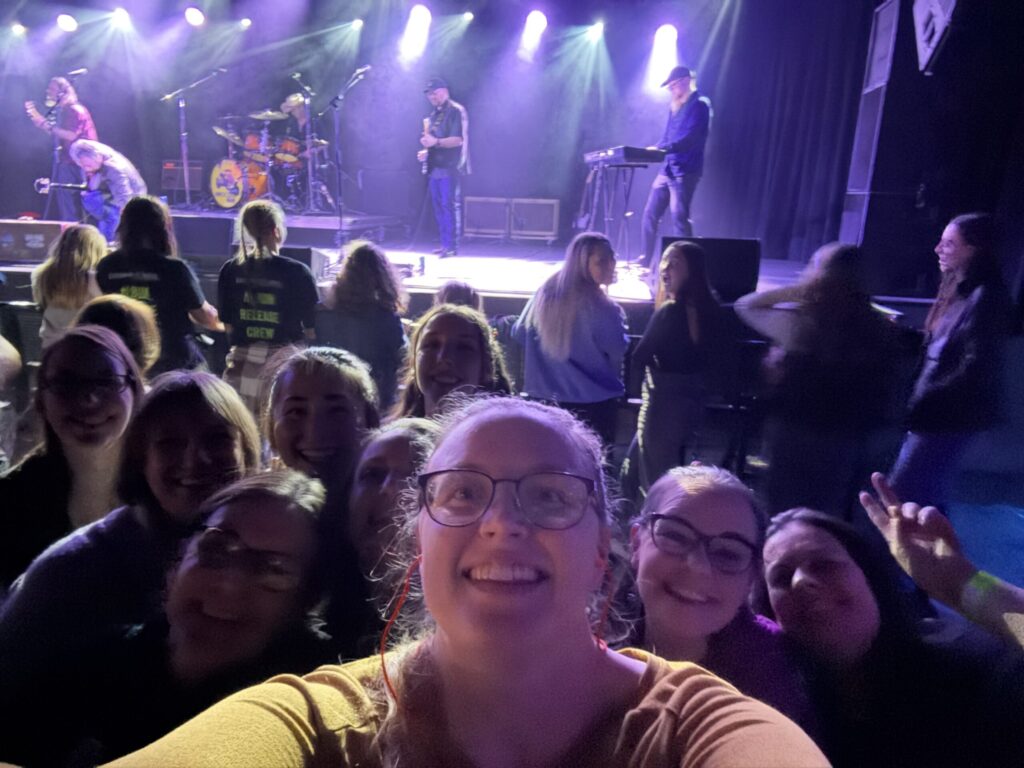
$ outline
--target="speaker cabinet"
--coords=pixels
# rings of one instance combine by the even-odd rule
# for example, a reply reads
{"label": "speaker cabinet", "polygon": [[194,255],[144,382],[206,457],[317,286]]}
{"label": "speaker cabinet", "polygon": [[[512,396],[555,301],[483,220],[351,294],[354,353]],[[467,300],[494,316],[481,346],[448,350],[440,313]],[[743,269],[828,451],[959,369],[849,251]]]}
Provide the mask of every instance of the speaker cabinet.
{"label": "speaker cabinet", "polygon": [[510,201],[511,207],[511,223],[510,236],[515,239],[530,239],[553,240],[558,236],[560,209],[560,201],[556,199],[539,199],[515,198]]}
{"label": "speaker cabinet", "polygon": [[54,221],[0,219],[0,261],[15,262],[40,263],[45,260],[49,247],[70,223]]}
{"label": "speaker cabinet", "polygon": [[701,246],[706,254],[706,265],[709,282],[722,303],[731,303],[740,297],[756,290],[759,277],[760,257],[760,241],[756,239],[700,238],[663,237],[662,242],[662,251],[674,242],[681,241],[691,242]]}
{"label": "speaker cabinet", "polygon": [[468,235],[486,237],[508,237],[510,230],[510,202],[507,198],[485,197],[464,197],[464,234]]}
{"label": "speaker cabinet", "polygon": [[[161,172],[161,191],[183,191],[185,187],[185,175],[182,171],[182,163],[177,160],[165,160],[162,165]],[[202,187],[202,163],[189,161],[187,179],[190,191],[200,191]]]}

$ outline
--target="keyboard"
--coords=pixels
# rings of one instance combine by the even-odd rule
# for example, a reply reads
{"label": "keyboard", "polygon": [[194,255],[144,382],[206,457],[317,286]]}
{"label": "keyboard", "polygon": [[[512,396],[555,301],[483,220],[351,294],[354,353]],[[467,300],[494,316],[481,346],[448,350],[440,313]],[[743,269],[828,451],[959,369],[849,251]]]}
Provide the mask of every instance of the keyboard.
{"label": "keyboard", "polygon": [[628,146],[617,146],[585,153],[583,157],[586,164],[591,166],[600,165],[617,165],[621,164],[644,165],[659,163],[664,159],[666,153],[662,150]]}

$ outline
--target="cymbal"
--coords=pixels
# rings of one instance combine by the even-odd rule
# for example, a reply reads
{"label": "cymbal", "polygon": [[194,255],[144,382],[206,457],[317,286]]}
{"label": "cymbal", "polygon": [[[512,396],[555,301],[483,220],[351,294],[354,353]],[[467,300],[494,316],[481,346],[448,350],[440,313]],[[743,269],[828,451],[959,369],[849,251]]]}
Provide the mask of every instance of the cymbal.
{"label": "cymbal", "polygon": [[288,116],[282,112],[270,110],[269,109],[258,112],[250,113],[248,117],[255,120],[262,121],[276,121],[288,119]]}
{"label": "cymbal", "polygon": [[315,154],[323,150],[328,146],[329,142],[323,139],[317,139],[313,140],[311,149],[304,150],[300,154],[301,157],[306,157],[311,154]]}
{"label": "cymbal", "polygon": [[237,146],[244,146],[244,142],[240,136],[235,132],[219,126],[213,126],[212,131],[220,137]]}
{"label": "cymbal", "polygon": [[216,118],[214,122],[219,124],[243,122],[251,119],[246,115],[224,115]]}

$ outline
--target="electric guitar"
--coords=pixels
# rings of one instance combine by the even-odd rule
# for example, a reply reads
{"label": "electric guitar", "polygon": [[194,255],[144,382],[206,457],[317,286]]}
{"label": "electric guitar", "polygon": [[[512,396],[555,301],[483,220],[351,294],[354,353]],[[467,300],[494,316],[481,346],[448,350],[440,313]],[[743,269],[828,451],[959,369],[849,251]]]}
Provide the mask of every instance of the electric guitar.
{"label": "electric guitar", "polygon": [[[421,170],[423,175],[427,175],[429,172],[429,151],[427,148],[423,148],[424,156],[422,163]],[[431,121],[429,117],[423,119],[423,136],[429,135]]]}

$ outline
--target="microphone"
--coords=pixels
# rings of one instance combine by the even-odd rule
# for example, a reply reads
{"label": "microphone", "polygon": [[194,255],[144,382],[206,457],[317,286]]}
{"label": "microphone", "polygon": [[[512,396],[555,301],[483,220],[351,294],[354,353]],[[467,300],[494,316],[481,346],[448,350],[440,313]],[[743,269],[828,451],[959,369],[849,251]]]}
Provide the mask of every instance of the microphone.
{"label": "microphone", "polygon": [[88,73],[88,68],[83,67],[83,68],[76,69],[66,74],[66,77],[71,78],[80,76],[84,75]]}

